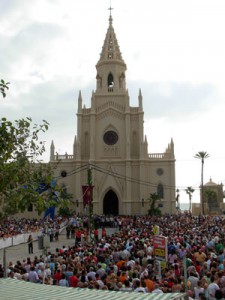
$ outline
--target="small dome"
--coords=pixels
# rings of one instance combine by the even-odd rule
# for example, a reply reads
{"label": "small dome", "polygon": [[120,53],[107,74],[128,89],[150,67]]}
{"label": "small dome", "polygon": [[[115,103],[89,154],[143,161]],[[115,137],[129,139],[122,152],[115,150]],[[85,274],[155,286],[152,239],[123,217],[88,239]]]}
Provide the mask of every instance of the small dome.
{"label": "small dome", "polygon": [[204,186],[216,186],[217,184],[215,182],[214,183],[210,177],[210,181],[205,184]]}

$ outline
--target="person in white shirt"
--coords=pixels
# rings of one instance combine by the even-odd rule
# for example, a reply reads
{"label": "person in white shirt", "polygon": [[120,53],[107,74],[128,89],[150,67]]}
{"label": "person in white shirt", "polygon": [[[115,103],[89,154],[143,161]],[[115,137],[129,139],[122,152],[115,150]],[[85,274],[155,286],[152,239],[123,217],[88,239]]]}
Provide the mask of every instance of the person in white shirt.
{"label": "person in white shirt", "polygon": [[141,284],[140,280],[136,280],[135,285],[136,286],[134,290],[134,292],[137,292],[146,293],[146,288],[141,286]]}
{"label": "person in white shirt", "polygon": [[98,283],[99,287],[99,289],[102,289],[104,285],[104,284],[100,277],[98,273],[96,273],[96,282]]}
{"label": "person in white shirt", "polygon": [[68,288],[69,284],[68,280],[66,280],[66,277],[64,273],[62,275],[62,279],[60,279],[58,285],[61,286],[67,286]]}
{"label": "person in white shirt", "polygon": [[93,279],[91,280],[95,280],[96,279],[95,275],[96,277],[96,271],[95,273],[93,267],[90,267],[89,272],[87,274],[87,278],[90,277]]}
{"label": "person in white shirt", "polygon": [[199,294],[204,294],[204,289],[201,285],[201,281],[199,280],[197,284],[197,287],[194,287],[194,289],[195,299],[199,300]]}
{"label": "person in white shirt", "polygon": [[153,291],[151,292],[153,293],[160,294],[158,293],[163,293],[163,291],[159,288],[159,284],[155,284],[155,287]]}
{"label": "person in white shirt", "polygon": [[217,280],[213,275],[210,280],[211,280],[211,282],[208,287],[208,300],[216,300],[215,296],[215,292],[220,289],[219,288],[219,287],[217,283]]}
{"label": "person in white shirt", "polygon": [[29,282],[33,282],[35,283],[39,282],[39,277],[36,271],[35,272],[35,268],[32,266],[30,269],[29,275],[28,276],[28,280]]}

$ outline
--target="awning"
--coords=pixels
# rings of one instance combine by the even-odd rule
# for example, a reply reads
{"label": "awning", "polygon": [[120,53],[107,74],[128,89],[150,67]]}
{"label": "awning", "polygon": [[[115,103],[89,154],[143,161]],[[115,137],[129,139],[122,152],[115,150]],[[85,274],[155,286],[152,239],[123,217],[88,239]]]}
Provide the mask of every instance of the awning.
{"label": "awning", "polygon": [[149,299],[150,300],[154,299],[161,300],[184,300],[189,298],[185,298],[186,294],[184,293],[174,293],[152,294],[154,293],[143,294],[131,292],[109,291],[95,290],[78,288],[62,287],[57,286],[31,283],[21,280],[8,278],[6,279],[0,279],[0,299],[7,300],[15,300],[13,299],[22,300],[63,300],[61,299],[70,300],[90,300],[88,299],[97,300],[101,299],[104,300],[137,300],[141,299],[145,300]]}

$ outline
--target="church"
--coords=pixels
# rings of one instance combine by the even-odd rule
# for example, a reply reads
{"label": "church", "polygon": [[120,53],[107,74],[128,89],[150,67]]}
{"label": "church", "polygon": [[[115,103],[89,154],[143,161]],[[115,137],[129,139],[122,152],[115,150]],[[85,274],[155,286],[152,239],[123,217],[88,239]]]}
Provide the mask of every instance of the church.
{"label": "church", "polygon": [[108,27],[99,60],[96,65],[96,89],[92,92],[90,108],[83,105],[82,92],[78,94],[77,125],[77,131],[74,141],[72,154],[67,154],[62,155],[55,152],[55,146],[52,140],[50,152],[50,162],[55,168],[55,176],[58,180],[58,184],[65,187],[68,193],[72,194],[74,206],[72,209],[79,213],[85,213],[83,202],[84,197],[82,186],[93,185],[93,213],[109,215],[146,215],[150,207],[149,199],[151,193],[157,193],[160,198],[155,204],[163,214],[168,213],[172,214],[176,212],[175,164],[174,145],[172,138],[163,153],[148,153],[148,144],[147,137],[144,133],[144,120],[143,97],[140,88],[136,107],[131,107],[129,95],[126,85],[126,71],[127,67],[121,53],[114,29],[112,16],[110,12]]}

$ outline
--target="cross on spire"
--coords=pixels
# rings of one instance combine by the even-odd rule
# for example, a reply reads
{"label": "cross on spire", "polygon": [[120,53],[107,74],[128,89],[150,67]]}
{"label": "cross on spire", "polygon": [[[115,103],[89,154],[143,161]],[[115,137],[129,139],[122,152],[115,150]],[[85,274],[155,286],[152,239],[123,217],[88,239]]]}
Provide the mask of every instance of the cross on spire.
{"label": "cross on spire", "polygon": [[111,18],[111,13],[113,9],[111,6],[111,0],[110,3],[110,7],[107,9],[110,10],[110,16]]}

